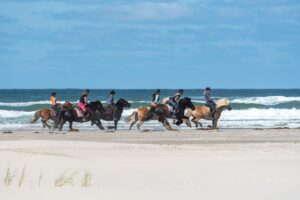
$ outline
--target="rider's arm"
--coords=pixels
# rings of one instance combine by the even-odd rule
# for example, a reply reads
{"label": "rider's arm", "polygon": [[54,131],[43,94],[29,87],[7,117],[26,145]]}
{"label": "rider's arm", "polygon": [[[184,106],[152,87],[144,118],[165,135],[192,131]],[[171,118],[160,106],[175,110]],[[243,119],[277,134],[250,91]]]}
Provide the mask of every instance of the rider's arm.
{"label": "rider's arm", "polygon": [[159,95],[156,95],[155,98],[154,102],[157,103],[158,103]]}

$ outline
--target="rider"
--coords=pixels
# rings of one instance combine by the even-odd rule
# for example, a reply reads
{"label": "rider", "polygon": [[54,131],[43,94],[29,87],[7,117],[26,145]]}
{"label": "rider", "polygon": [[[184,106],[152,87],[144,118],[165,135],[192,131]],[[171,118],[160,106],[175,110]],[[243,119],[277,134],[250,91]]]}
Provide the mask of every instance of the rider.
{"label": "rider", "polygon": [[177,93],[174,95],[176,96],[174,96],[169,99],[169,103],[173,108],[173,113],[176,113],[178,110],[178,103],[180,99],[184,92],[184,91],[183,89],[179,89]]}
{"label": "rider", "polygon": [[58,102],[57,101],[56,97],[56,93],[54,90],[51,94],[50,100],[51,102],[51,107],[55,112],[55,116],[56,120],[60,119],[58,118],[60,114],[61,110]]}
{"label": "rider", "polygon": [[112,92],[111,90],[107,98],[107,104],[110,105],[114,105],[115,104],[114,99],[116,93],[113,89]]}
{"label": "rider", "polygon": [[159,103],[160,101],[160,91],[161,93],[160,89],[157,89],[152,95],[152,100],[150,104],[150,108],[147,114],[147,117],[145,118],[150,119],[152,118],[154,113],[155,113],[155,109]]}
{"label": "rider", "polygon": [[87,90],[84,90],[80,98],[78,105],[84,114],[86,118],[88,117],[88,113],[86,109],[86,105],[88,104],[87,96],[88,97],[90,91],[88,90],[90,89],[85,89]]}
{"label": "rider", "polygon": [[216,104],[211,97],[211,89],[210,87],[206,87],[205,91],[203,93],[204,97],[205,95],[206,104],[210,109],[212,113],[212,116],[213,118],[216,110]]}
{"label": "rider", "polygon": [[50,100],[51,102],[51,104],[53,108],[57,106],[56,93],[54,90],[51,94]]}

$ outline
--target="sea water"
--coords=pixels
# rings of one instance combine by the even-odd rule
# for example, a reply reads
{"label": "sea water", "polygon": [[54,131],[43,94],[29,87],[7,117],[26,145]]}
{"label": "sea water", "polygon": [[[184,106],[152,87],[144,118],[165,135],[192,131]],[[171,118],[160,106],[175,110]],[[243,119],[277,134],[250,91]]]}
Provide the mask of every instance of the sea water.
{"label": "sea water", "polygon": [[[228,98],[231,104],[232,111],[224,110],[218,124],[220,128],[300,128],[300,89],[214,89],[212,92],[213,99],[217,100],[221,98]],[[30,124],[30,120],[32,119],[34,112],[40,109],[50,107],[50,95],[52,91],[56,91],[58,101],[63,102],[67,100],[76,104],[82,92],[82,89],[25,89],[13,89],[11,90],[0,90],[0,130],[37,130],[42,129],[40,121],[34,124]],[[129,125],[125,120],[125,117],[131,114],[136,108],[148,106],[152,97],[151,97],[154,90],[138,89],[125,90],[117,90],[116,100],[119,98],[123,98],[129,101],[133,107],[124,110],[122,118],[119,124],[119,129],[128,129]],[[204,105],[203,89],[186,89],[184,95],[191,98],[195,105]],[[89,101],[100,100],[104,103],[110,90],[99,90],[90,90]],[[162,129],[161,124],[156,121],[151,121],[144,124],[144,128]],[[166,89],[162,89],[161,94],[161,98],[171,96],[175,94],[177,90]],[[75,123],[74,127],[81,129],[96,129],[96,127],[91,127],[89,123]],[[204,126],[211,124],[211,121],[201,120]],[[178,129],[189,129],[184,124]],[[105,127],[113,122],[104,122]]]}

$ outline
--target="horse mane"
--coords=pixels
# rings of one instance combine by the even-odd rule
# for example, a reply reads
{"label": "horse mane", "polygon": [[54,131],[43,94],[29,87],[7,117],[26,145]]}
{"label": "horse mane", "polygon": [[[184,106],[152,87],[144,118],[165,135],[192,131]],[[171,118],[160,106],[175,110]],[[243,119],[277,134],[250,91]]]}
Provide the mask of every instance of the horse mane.
{"label": "horse mane", "polygon": [[223,99],[219,99],[217,102],[216,100],[217,108],[229,106],[230,104],[229,100],[226,98],[221,98]]}

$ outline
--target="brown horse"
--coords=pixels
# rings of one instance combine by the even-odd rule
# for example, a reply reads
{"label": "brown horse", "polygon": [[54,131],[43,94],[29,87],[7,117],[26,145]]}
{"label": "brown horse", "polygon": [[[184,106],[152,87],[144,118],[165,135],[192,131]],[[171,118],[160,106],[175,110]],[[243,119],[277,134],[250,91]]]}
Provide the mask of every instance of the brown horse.
{"label": "brown horse", "polygon": [[[41,120],[43,128],[48,127],[50,130],[51,128],[51,127],[47,122],[47,121],[52,120],[54,121],[55,119],[55,112],[50,108],[44,108],[34,113],[33,119],[29,122],[32,124],[36,122],[40,117],[41,119]],[[62,109],[68,109],[73,107],[73,103],[72,105],[71,103],[67,101],[62,105]]]}
{"label": "brown horse", "polygon": [[[137,124],[138,131],[140,128],[145,121],[147,121],[147,118],[148,112],[150,108],[146,107],[142,107],[144,108],[139,108],[126,118],[128,123],[131,122],[131,124],[129,130],[131,130],[134,124]],[[173,130],[167,119],[167,117],[169,114],[169,110],[167,106],[163,104],[158,104],[156,108],[156,109],[160,109],[163,117],[160,120],[164,127],[169,130]],[[159,116],[156,114],[154,114],[151,118],[150,120],[159,120]]]}
{"label": "brown horse", "polygon": [[[171,112],[172,110],[171,106],[164,104],[158,104],[155,109],[155,114],[149,119],[147,115],[148,115],[149,107],[139,108],[135,111],[129,116],[128,115],[127,121],[132,123],[131,124],[129,130],[131,130],[133,126],[133,125],[137,123],[137,127],[139,131],[141,126],[145,121],[150,120],[157,120],[161,122],[166,129],[171,130],[176,130],[171,127],[167,119],[168,118],[172,118],[174,119]],[[181,99],[178,104],[178,111],[176,114],[175,119],[177,120],[176,125],[180,125],[185,119],[184,113],[186,108],[189,108],[193,110],[195,109],[195,107],[192,102],[190,98],[186,97],[182,99]]]}
{"label": "brown horse", "polygon": [[185,113],[185,116],[189,118],[192,117],[192,122],[195,123],[197,129],[198,128],[199,124],[201,128],[202,126],[201,122],[199,122],[200,119],[211,120],[212,120],[212,128],[215,129],[217,128],[217,124],[220,117],[224,109],[232,110],[228,99],[224,98],[217,101],[216,102],[216,109],[214,117],[212,117],[212,114],[209,107],[204,105],[205,106],[196,106],[196,108],[194,111],[190,109]]}

